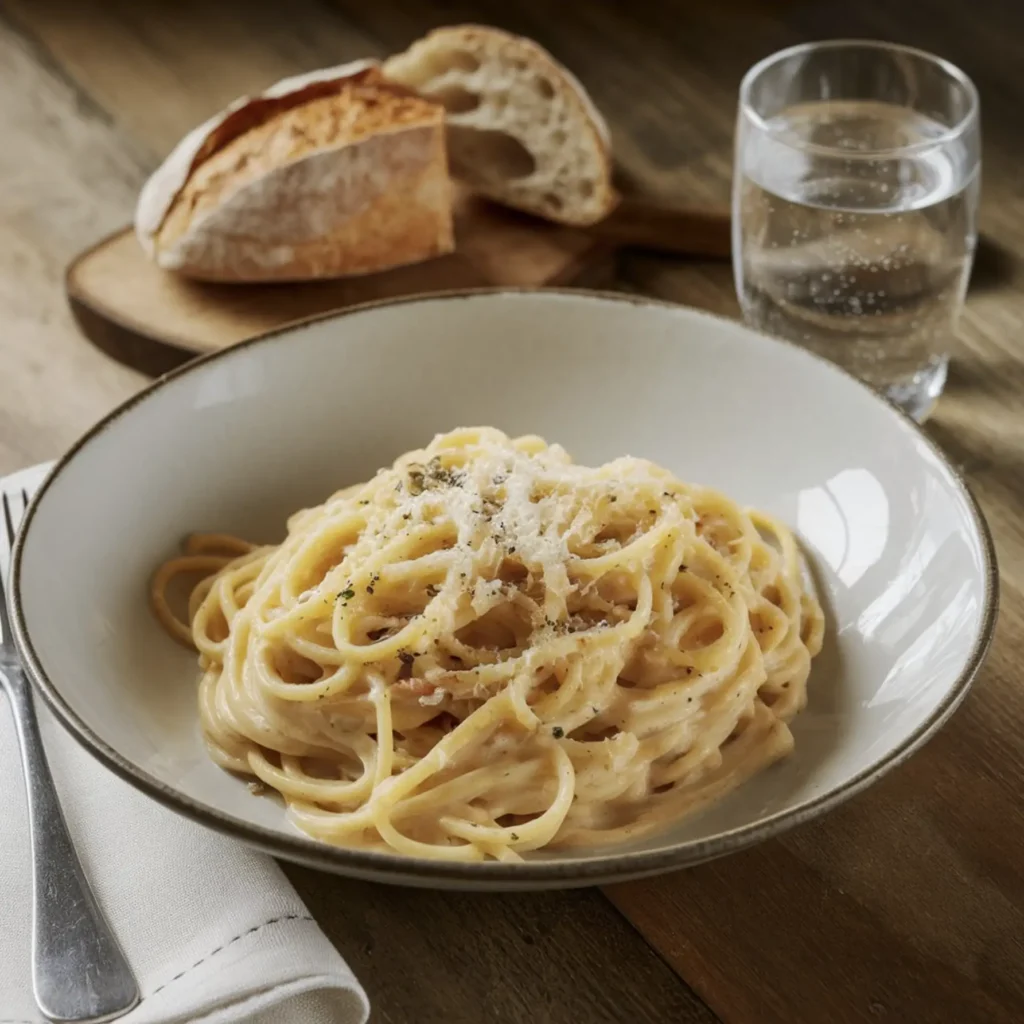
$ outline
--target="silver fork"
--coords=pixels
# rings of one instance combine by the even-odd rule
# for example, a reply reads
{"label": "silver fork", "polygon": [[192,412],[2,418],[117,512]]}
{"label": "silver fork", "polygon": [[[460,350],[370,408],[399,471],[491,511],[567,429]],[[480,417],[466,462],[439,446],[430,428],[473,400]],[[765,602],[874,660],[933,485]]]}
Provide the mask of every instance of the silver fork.
{"label": "silver fork", "polygon": [[[43,747],[29,684],[21,667],[10,625],[4,586],[0,585],[0,683],[8,696],[14,716],[21,752],[26,786],[33,862],[33,897],[32,971],[34,996],[41,1012],[52,1021],[94,1022],[112,1020],[128,1012],[140,999],[135,979],[91,891],[67,829]],[[8,565],[17,529],[29,501],[26,491],[20,491],[21,507],[15,514],[14,498],[6,492],[2,496],[6,545],[0,553]]]}

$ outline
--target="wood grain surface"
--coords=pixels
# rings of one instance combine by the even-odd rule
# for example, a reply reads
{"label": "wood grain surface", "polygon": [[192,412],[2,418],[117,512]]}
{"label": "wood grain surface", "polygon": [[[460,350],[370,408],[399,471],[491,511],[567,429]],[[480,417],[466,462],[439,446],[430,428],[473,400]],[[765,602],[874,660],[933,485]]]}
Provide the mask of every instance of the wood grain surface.
{"label": "wood grain surface", "polygon": [[71,310],[85,337],[116,359],[144,372],[159,374],[197,355],[217,350],[296,321],[362,303],[413,294],[499,285],[533,287],[582,281],[607,283],[615,269],[611,244],[585,234],[520,216],[466,195],[458,205],[456,221],[457,251],[441,257],[373,274],[332,280],[284,284],[230,284],[193,281],[158,268],[144,253],[131,227],[108,236],[78,255],[68,268],[65,286]]}
{"label": "wood grain surface", "polygon": [[[625,183],[638,192],[689,204],[728,200],[735,96],[740,76],[751,62],[786,44],[826,36],[887,37],[941,52],[972,74],[982,94],[984,135],[983,245],[962,328],[962,347],[929,431],[966,474],[993,527],[1001,565],[1003,606],[992,655],[960,712],[922,752],[841,810],[752,851],[665,878],[598,891],[511,897],[401,892],[288,868],[289,876],[369,990],[379,1022],[594,1021],[857,1022],[1024,1021],[1024,694],[1019,667],[1024,658],[1024,341],[1022,132],[1024,7],[1015,0],[914,0],[717,0],[633,0],[629,3],[471,0],[315,0],[134,3],[130,0],[0,0],[0,65],[3,69],[0,213],[0,472],[56,455],[90,422],[139,386],[143,379],[81,345],[60,296],[61,271],[72,254],[126,220],[143,177],[183,131],[234,96],[300,69],[396,49],[432,25],[460,20],[486,21],[535,36],[575,70],[608,115]],[[624,260],[620,285],[735,315],[729,267],[636,255]]]}
{"label": "wood grain surface", "polygon": [[588,890],[511,895],[450,893],[396,888],[343,879],[321,873],[291,868],[287,870],[299,891],[369,993],[377,1021],[399,1024],[513,1024],[655,1022],[670,1024],[711,1024],[717,1019],[607,901]]}
{"label": "wood grain surface", "polygon": [[65,290],[72,313],[85,338],[117,360],[143,372],[157,376],[195,357],[314,316],[336,312],[353,305],[403,296],[482,287],[534,288],[555,286],[606,287],[614,283],[618,251],[624,246],[705,259],[726,259],[730,255],[731,233],[729,208],[696,209],[627,199],[620,201],[610,216],[587,228],[568,228],[501,207],[458,187],[454,207],[456,251],[445,256],[377,273],[338,279],[285,284],[230,284],[195,281],[158,268],[142,249],[131,226],[103,238],[73,258],[65,277]]}

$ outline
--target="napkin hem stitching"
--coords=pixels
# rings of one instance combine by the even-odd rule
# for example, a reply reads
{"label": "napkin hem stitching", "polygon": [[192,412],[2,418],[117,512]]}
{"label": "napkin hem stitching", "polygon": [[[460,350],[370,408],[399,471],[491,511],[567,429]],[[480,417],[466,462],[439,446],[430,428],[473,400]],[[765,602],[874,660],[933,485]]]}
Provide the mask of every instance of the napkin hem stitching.
{"label": "napkin hem stitching", "polygon": [[[208,953],[196,962],[153,990],[150,996],[154,996],[233,944],[250,935],[276,924],[292,921],[306,921],[313,922],[314,918],[308,914],[291,913],[279,916],[253,926],[228,940]],[[0,1021],[0,1024],[30,1024],[30,1022],[8,1022]]]}
{"label": "napkin hem stitching", "polygon": [[[272,918],[251,927],[228,940],[208,953],[192,965],[159,986],[148,996],[139,1000],[139,1006],[147,998],[154,996],[236,942],[276,924],[294,921],[306,921],[313,922],[314,918],[308,914],[291,913]],[[29,1020],[2,1018],[0,1024],[34,1024]]]}

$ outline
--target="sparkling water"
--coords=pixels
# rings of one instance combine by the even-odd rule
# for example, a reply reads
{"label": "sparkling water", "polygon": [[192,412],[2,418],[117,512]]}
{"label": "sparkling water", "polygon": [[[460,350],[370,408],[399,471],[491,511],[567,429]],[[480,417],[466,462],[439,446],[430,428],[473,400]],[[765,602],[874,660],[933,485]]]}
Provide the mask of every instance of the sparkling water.
{"label": "sparkling water", "polygon": [[965,144],[939,138],[948,132],[944,125],[906,107],[877,101],[812,102],[791,107],[767,123],[765,132],[749,139],[741,152],[736,183],[736,271],[739,296],[747,322],[769,333],[790,339],[842,365],[883,392],[918,418],[924,417],[942,390],[976,242],[977,166]]}

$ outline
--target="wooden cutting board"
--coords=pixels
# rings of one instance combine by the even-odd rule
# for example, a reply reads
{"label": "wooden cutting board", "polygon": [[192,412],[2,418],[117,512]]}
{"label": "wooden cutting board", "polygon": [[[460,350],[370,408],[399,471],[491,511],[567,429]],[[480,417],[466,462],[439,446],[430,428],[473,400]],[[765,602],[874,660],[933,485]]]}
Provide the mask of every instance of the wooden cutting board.
{"label": "wooden cutting board", "polygon": [[670,209],[629,201],[596,229],[581,230],[551,224],[495,206],[468,194],[459,197],[456,207],[456,252],[434,260],[373,275],[322,282],[275,284],[214,284],[191,281],[156,267],[144,254],[130,227],[107,237],[74,259],[66,274],[66,294],[75,319],[87,338],[114,358],[148,374],[158,375],[194,357],[309,317],[369,301],[455,289],[491,286],[538,287],[565,285],[596,287],[611,281],[616,249],[627,243],[694,255],[720,257],[728,254],[728,213]]}

